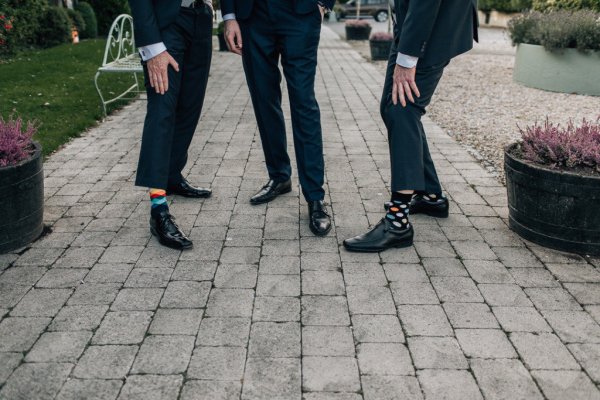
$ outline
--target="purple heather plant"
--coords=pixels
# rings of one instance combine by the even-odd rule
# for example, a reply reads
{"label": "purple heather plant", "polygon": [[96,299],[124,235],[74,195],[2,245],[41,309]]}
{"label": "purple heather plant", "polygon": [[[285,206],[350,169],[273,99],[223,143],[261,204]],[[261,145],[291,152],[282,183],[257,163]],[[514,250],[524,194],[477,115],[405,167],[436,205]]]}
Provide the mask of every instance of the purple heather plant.
{"label": "purple heather plant", "polygon": [[594,123],[584,119],[578,127],[571,121],[565,126],[553,123],[548,120],[542,125],[536,124],[520,130],[523,141],[521,146],[523,159],[533,162],[563,169],[588,168],[600,173],[600,117]]}
{"label": "purple heather plant", "polygon": [[394,38],[392,34],[387,32],[377,32],[372,34],[370,40],[375,41],[390,41]]}
{"label": "purple heather plant", "polygon": [[37,131],[36,125],[30,121],[26,125],[20,117],[15,119],[11,116],[7,121],[0,115],[0,167],[15,165],[31,156],[33,147],[32,138]]}

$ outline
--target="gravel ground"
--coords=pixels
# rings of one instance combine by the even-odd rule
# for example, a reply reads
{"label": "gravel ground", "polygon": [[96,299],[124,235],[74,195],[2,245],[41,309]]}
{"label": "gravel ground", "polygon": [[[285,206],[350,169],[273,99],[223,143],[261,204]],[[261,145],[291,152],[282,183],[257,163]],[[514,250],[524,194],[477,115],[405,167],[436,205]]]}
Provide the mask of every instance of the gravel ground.
{"label": "gravel ground", "polygon": [[[537,122],[542,122],[548,117],[553,121],[563,124],[572,119],[580,122],[582,118],[595,119],[600,115],[600,97],[548,92],[521,86],[512,81],[512,76],[514,61],[514,50],[511,46],[504,30],[481,28],[481,42],[470,52],[454,59],[448,67],[429,108],[429,114],[434,121],[444,128],[462,144],[466,146],[487,168],[503,182],[503,147],[519,137],[518,128]],[[366,57],[369,58],[369,42],[349,42]],[[374,62],[384,71],[387,62]]]}

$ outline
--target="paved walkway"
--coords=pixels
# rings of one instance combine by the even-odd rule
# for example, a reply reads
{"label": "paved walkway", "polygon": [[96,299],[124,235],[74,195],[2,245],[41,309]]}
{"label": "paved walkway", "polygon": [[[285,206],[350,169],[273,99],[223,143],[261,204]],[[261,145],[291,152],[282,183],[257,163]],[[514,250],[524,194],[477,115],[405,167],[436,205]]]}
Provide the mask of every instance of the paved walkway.
{"label": "paved walkway", "polygon": [[0,256],[0,399],[302,399],[310,400],[457,399],[600,399],[600,262],[545,250],[521,241],[506,226],[505,190],[468,153],[428,119],[426,125],[439,171],[452,203],[452,214],[447,221],[415,216],[416,240],[413,248],[368,255],[346,253],[339,246],[343,239],[362,232],[381,217],[383,203],[388,197],[389,164],[386,136],[377,110],[383,76],[329,30],[324,28],[317,87],[325,135],[328,201],[332,204],[335,228],[328,238],[314,238],[307,229],[306,208],[298,190],[265,206],[249,206],[249,197],[265,180],[263,158],[239,57],[216,53],[204,115],[191,150],[187,173],[191,182],[213,186],[214,198],[204,201],[173,200],[172,210],[195,241],[195,250],[183,253],[159,247],[148,231],[147,193],[132,186],[145,103],[136,102],[51,157],[45,165],[47,202],[46,217],[54,232],[19,254]]}

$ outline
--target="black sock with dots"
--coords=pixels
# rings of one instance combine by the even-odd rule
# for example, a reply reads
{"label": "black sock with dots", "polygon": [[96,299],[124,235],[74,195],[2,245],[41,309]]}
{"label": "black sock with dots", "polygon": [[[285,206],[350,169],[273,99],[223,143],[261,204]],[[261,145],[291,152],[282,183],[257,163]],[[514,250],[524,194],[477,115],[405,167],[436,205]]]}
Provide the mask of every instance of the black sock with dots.
{"label": "black sock with dots", "polygon": [[410,227],[409,218],[409,209],[411,200],[413,195],[411,194],[404,194],[397,192],[393,192],[391,201],[385,205],[387,212],[385,217],[395,229],[403,230]]}

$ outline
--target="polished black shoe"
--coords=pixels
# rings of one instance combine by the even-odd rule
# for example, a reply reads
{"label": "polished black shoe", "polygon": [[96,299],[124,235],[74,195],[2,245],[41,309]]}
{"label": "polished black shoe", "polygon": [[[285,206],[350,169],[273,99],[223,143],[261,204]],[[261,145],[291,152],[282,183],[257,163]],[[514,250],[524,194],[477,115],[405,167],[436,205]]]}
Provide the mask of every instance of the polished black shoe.
{"label": "polished black shoe", "polygon": [[150,221],[150,230],[153,235],[156,236],[160,243],[163,245],[171,248],[183,250],[192,248],[193,244],[180,229],[168,211],[164,211],[156,216],[151,216]]}
{"label": "polished black shoe", "polygon": [[291,179],[286,180],[288,181],[281,182],[277,182],[270,180],[266,185],[262,187],[260,191],[255,194],[250,200],[250,204],[256,205],[266,203],[271,201],[280,195],[285,194],[291,192],[292,188]]}
{"label": "polished black shoe", "polygon": [[331,229],[331,220],[323,201],[319,200],[320,201],[312,201],[308,202],[309,216],[309,227],[313,234],[320,236],[324,236],[328,234]]}
{"label": "polished black shoe", "polygon": [[414,232],[411,224],[407,229],[399,229],[392,226],[391,222],[384,217],[375,227],[365,234],[349,239],[344,240],[343,244],[346,250],[356,252],[378,252],[393,248],[399,248],[410,247],[413,243]]}
{"label": "polished black shoe", "polygon": [[193,187],[190,183],[184,180],[182,182],[176,185],[169,185],[166,191],[168,196],[173,195],[177,195],[190,198],[207,198],[211,196],[212,192],[210,189],[200,188]]}
{"label": "polished black shoe", "polygon": [[449,203],[447,198],[443,196],[434,198],[422,194],[418,194],[413,197],[410,206],[410,214],[425,214],[433,217],[442,218],[447,218],[449,215]]}

